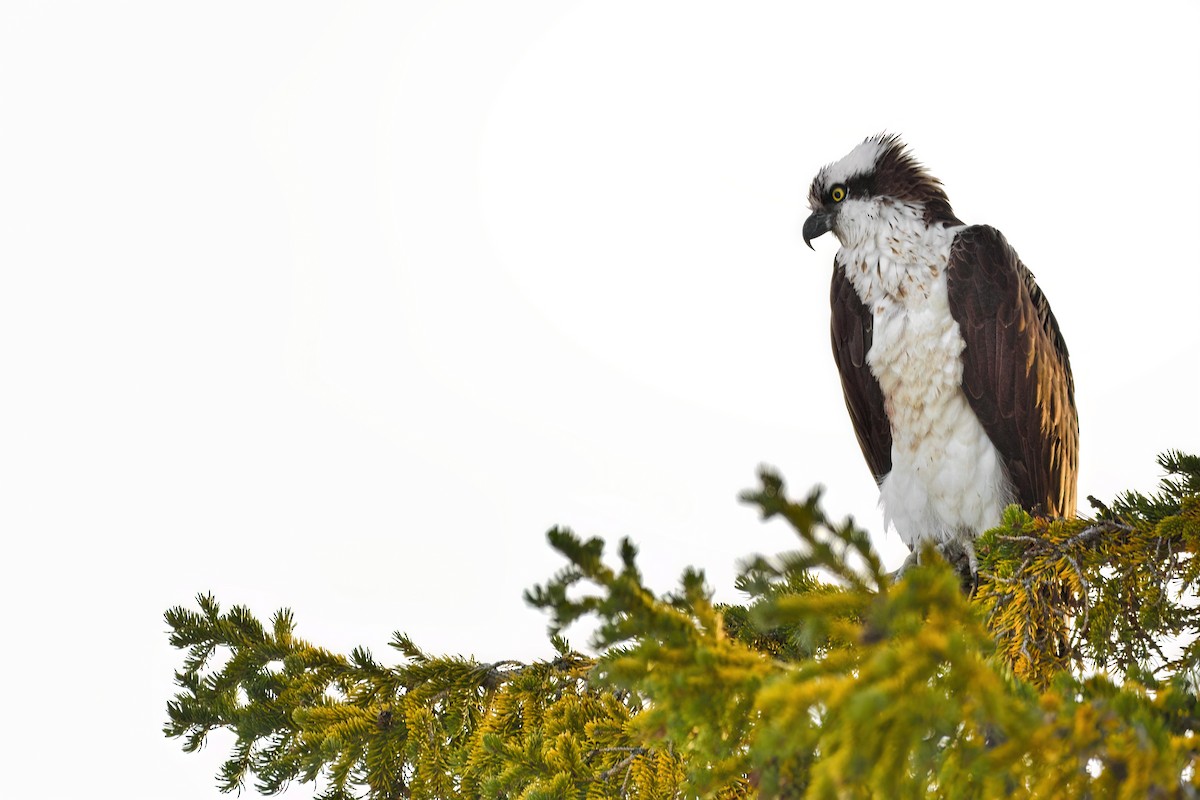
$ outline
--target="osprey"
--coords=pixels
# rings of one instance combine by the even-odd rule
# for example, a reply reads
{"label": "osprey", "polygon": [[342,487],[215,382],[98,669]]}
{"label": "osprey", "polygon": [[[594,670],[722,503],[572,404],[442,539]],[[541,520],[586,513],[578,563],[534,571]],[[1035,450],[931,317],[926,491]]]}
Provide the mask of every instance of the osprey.
{"label": "osprey", "polygon": [[976,569],[973,541],[979,533],[1000,523],[1003,509],[1014,501],[1029,511],[1062,517],[1075,514],[1078,426],[1068,352],[1058,324],[1034,277],[997,229],[962,223],[954,214],[940,182],[927,173],[896,136],[882,134],[867,139],[840,160],[821,169],[810,186],[810,214],[802,227],[805,244],[831,230],[842,244],[835,257],[831,291],[833,351],[845,399],[862,451],[878,485],[885,519],[915,553],[921,543],[930,541],[951,559]]}

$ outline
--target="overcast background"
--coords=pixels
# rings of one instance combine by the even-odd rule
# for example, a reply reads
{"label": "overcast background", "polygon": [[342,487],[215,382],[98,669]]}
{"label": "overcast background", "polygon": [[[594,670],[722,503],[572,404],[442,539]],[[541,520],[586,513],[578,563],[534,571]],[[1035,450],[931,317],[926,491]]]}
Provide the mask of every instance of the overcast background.
{"label": "overcast background", "polygon": [[999,226],[1040,280],[1070,344],[1082,429],[1081,497],[1157,485],[1156,454],[1170,446],[1200,452],[1197,406],[1200,299],[1200,7],[1195,2],[978,4],[555,2],[240,3],[7,3],[0,7],[0,519],[6,543],[2,592],[5,785],[13,798],[116,791],[130,797],[211,798],[230,737],[191,757],[160,733],[181,654],[168,647],[162,611],[208,589],[265,617],[283,605],[296,611],[300,635],[342,652],[360,644],[391,660],[386,641],[400,628],[430,651],[527,660],[547,655],[543,617],[523,604],[520,593],[562,566],[543,540],[550,525],[639,542],[648,580],[666,590],[686,565],[704,567],[719,598],[730,601],[739,558],[791,547],[791,536],[735,501],[762,462],[781,468],[795,495],[823,482],[830,513],[855,515],[897,564],[904,548],[882,530],[873,487],[846,416],[828,344],[828,286],[835,240],[801,244],[804,198],[815,171],[881,129],[900,133],[945,186],[960,218]]}

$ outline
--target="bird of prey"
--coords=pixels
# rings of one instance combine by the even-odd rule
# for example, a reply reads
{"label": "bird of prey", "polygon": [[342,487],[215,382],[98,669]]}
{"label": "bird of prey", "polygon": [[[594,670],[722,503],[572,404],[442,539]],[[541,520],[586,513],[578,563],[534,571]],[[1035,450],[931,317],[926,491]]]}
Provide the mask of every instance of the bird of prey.
{"label": "bird of prey", "polygon": [[802,227],[805,244],[831,230],[842,244],[835,256],[831,291],[833,351],[847,405],[862,452],[878,485],[884,517],[916,555],[923,542],[932,542],[962,569],[977,570],[973,542],[980,532],[1000,523],[1003,509],[1010,503],[1051,516],[1074,516],[1076,499],[1078,424],[1067,348],[1057,322],[1035,279],[1000,232],[986,225],[966,225],[955,216],[942,185],[915,160],[897,136],[882,134],[868,138],[842,159],[819,170],[808,195],[811,213]]}

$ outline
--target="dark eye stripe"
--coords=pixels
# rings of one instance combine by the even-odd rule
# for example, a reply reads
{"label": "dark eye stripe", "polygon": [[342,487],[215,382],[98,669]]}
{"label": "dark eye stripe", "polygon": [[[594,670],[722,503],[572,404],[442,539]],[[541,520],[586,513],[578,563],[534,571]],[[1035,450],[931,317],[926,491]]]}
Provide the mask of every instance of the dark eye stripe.
{"label": "dark eye stripe", "polygon": [[856,175],[847,180],[845,185],[848,196],[852,195],[855,197],[869,197],[875,195],[875,180],[874,175]]}

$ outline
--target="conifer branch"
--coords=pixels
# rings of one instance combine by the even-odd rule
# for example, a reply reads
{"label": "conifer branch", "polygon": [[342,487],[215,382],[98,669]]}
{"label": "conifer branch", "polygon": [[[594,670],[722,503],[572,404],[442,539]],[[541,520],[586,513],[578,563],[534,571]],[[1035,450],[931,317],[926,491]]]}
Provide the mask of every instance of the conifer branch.
{"label": "conifer branch", "polygon": [[[224,612],[211,594],[166,612],[171,643],[185,653],[164,731],[195,751],[213,730],[229,729],[236,741],[217,778],[222,790],[278,791],[290,781],[321,782],[323,798],[599,798],[907,796],[1025,797],[1196,796],[1200,781],[1200,705],[1196,691],[1200,665],[1200,558],[1200,458],[1172,452],[1159,459],[1167,474],[1155,495],[1124,493],[1089,521],[1034,518],[1015,507],[976,543],[981,568],[975,594],[964,596],[955,570],[931,551],[897,583],[886,574],[866,534],[849,520],[834,525],[820,506],[818,490],[799,502],[788,498],[782,479],[767,470],[743,500],[792,526],[800,545],[795,552],[747,558],[737,582],[746,605],[717,605],[701,571],[686,569],[675,589],[659,595],[644,584],[633,544],[625,540],[607,557],[605,541],[554,528],[547,537],[566,562],[560,572],[525,596],[548,614],[553,655],[542,661],[485,661],[430,655],[400,632],[389,643],[402,662],[383,664],[363,647],[341,656],[299,639],[294,618],[285,608],[264,625],[244,606]],[[583,616],[595,617],[597,658],[574,652],[560,633]],[[1174,656],[1163,643],[1178,634],[1192,636]]]}

